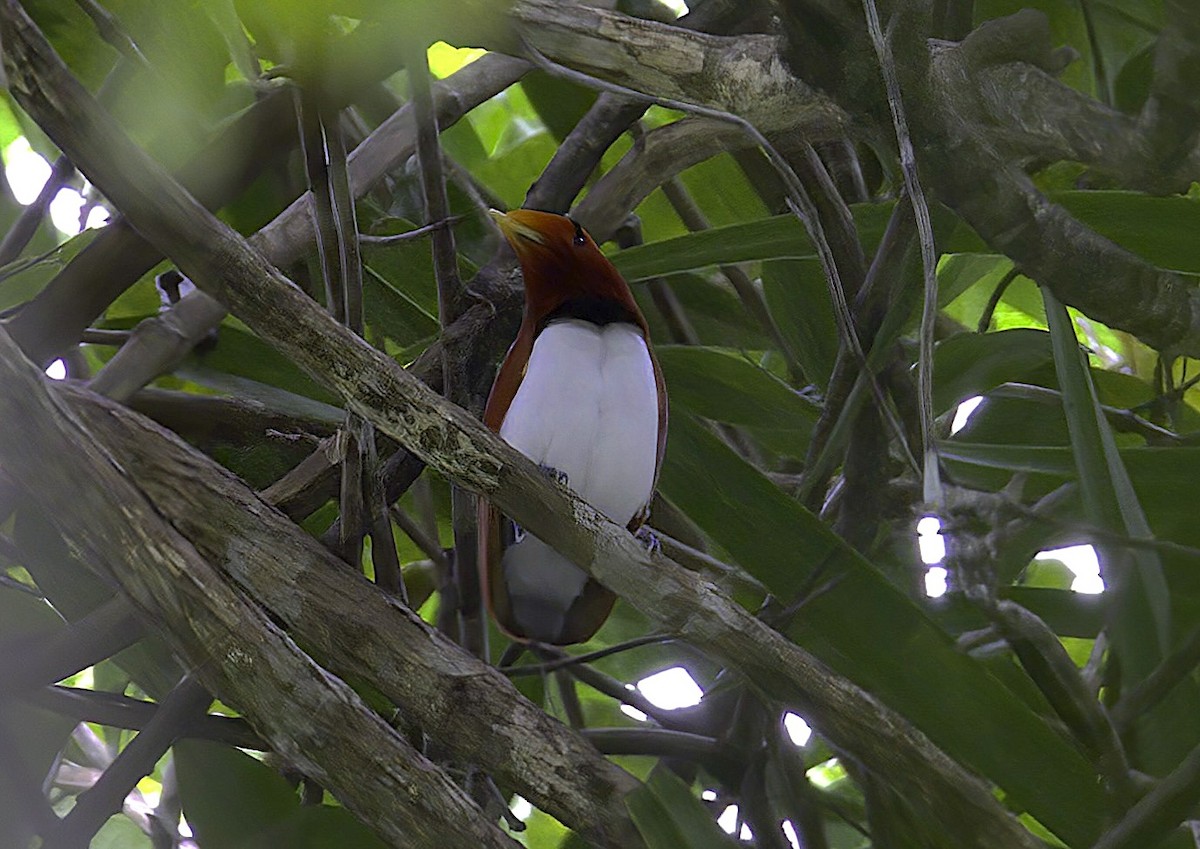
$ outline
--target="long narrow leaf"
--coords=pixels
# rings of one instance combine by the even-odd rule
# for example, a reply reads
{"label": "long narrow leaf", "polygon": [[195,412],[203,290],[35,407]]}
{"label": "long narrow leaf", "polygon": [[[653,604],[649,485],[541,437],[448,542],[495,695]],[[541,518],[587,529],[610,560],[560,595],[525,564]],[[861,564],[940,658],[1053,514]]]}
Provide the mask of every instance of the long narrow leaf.
{"label": "long narrow leaf", "polygon": [[662,491],[741,564],[786,603],[807,591],[808,597],[785,632],[830,665],[900,712],[953,756],[972,766],[1004,789],[1010,799],[1070,843],[1088,844],[1095,837],[1100,822],[1101,800],[1094,773],[1076,749],[1047,725],[1024,701],[973,660],[957,651],[947,635],[910,599],[813,516],[692,418],[680,412],[672,417],[672,434],[661,484]]}
{"label": "long narrow leaf", "polygon": [[[1149,538],[1152,532],[1100,405],[1093,382],[1067,310],[1048,290],[1042,289],[1060,387],[1071,440],[1071,448],[1088,521],[1111,532],[1136,538]],[[1171,596],[1158,552],[1147,548],[1120,548],[1100,544],[1104,579],[1115,597],[1110,606],[1109,632],[1127,687],[1144,680],[1170,653]],[[1155,772],[1170,769],[1200,735],[1200,693],[1191,682],[1175,690],[1169,697],[1140,724],[1139,748],[1144,766]]]}

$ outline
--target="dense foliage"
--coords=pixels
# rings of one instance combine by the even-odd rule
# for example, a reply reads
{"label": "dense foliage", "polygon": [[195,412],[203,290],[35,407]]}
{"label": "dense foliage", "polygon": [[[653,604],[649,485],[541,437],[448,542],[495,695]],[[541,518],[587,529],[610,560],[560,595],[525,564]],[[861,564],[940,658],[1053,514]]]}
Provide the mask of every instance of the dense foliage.
{"label": "dense foliage", "polygon": [[[685,11],[651,0],[597,10],[544,0],[446,2],[5,0],[0,25],[9,91],[0,106],[0,144],[14,186],[25,142],[55,166],[37,201],[0,193],[0,634],[0,846],[226,847],[591,845],[825,847],[1190,847],[1200,794],[1200,524],[1197,520],[1200,326],[1200,12],[1187,0],[701,0]],[[414,379],[476,417],[521,313],[520,279],[485,210],[526,205],[575,215],[629,280],[648,318],[670,395],[670,436],[651,518],[663,551],[649,554],[512,460]],[[510,645],[480,611],[473,538],[473,492],[484,492],[587,568],[622,598],[595,639],[564,652]],[[64,234],[48,215],[58,190],[80,190],[79,222],[107,209],[108,225]],[[704,697],[668,708],[644,680],[667,669],[685,669]],[[1081,544],[1097,555],[1104,592],[1078,592],[1082,579],[1052,552]],[[917,522],[940,524],[941,560],[918,543]],[[70,71],[36,47],[43,34]]]}

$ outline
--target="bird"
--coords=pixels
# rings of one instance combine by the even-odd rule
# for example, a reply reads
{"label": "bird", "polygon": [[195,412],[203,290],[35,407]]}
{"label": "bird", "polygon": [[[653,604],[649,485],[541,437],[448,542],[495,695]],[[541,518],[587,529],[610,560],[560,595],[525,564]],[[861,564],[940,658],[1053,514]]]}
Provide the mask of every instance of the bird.
{"label": "bird", "polygon": [[[627,283],[583,227],[566,215],[518,208],[507,213],[489,211],[520,262],[524,284],[524,308],[521,326],[499,369],[484,410],[485,425],[612,520],[639,534],[651,547],[655,540],[643,529],[663,459],[667,429],[667,398],[662,373],[652,347],[647,323]],[[576,565],[481,499],[479,510],[478,560],[485,602],[502,631],[518,642],[567,645],[588,641],[609,616],[616,597]]]}

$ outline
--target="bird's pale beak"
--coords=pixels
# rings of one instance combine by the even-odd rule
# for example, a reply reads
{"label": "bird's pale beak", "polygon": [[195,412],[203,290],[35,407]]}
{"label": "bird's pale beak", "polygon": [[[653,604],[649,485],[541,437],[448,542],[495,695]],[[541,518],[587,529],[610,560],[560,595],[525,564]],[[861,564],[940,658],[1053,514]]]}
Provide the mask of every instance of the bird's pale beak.
{"label": "bird's pale beak", "polygon": [[545,244],[544,237],[539,231],[520,221],[514,216],[495,209],[489,209],[489,213],[503,234],[515,250],[519,250],[523,242],[531,241],[537,244]]}

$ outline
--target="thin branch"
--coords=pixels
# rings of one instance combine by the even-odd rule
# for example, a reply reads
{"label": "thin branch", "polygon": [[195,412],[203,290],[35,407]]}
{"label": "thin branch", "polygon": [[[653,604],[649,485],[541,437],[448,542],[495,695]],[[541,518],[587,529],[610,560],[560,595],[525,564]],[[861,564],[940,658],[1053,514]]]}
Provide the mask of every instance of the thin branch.
{"label": "thin branch", "polygon": [[741,753],[729,745],[713,738],[688,732],[661,728],[588,728],[581,731],[584,737],[606,755],[642,755],[683,758],[721,770],[735,768],[742,760]]}
{"label": "thin branch", "polygon": [[[226,300],[239,318],[288,357],[339,393],[348,406],[406,445],[444,475],[481,494],[669,631],[735,665],[766,694],[800,705],[826,737],[893,777],[919,814],[944,817],[947,834],[961,847],[1034,847],[1038,841],[998,803],[985,783],[969,774],[905,720],[675,563],[647,552],[638,540],[567,490],[546,479],[529,460],[325,314],[241,239],[193,200],[102,111],[62,65],[15,0],[0,3],[0,32],[11,93],[84,173],[202,288]],[[14,426],[0,430],[0,447],[8,470],[24,483],[47,481],[45,456],[64,462],[86,450],[84,442],[60,431],[52,414],[31,419],[27,409],[0,410]],[[243,574],[256,598],[307,640],[324,642],[338,617],[320,609],[320,592],[306,593],[306,604],[295,605],[295,589],[259,583],[255,574]],[[391,803],[386,814],[369,802],[366,786],[340,788],[363,806],[358,813],[377,825],[415,812]],[[32,403],[45,391],[39,374],[23,374],[19,391],[0,391],[0,408]],[[254,691],[270,690],[301,677],[316,687],[316,680],[295,668],[260,668]],[[247,501],[222,511],[230,521],[244,515],[260,525],[274,516],[294,534],[293,524]],[[61,521],[84,523],[108,513],[103,508],[83,510],[74,500]],[[11,456],[45,444],[36,469],[28,461],[8,466]],[[207,517],[201,528],[190,508],[180,519],[196,533],[217,524]],[[24,367],[16,355],[0,355],[0,375]],[[209,575],[209,566],[200,558],[188,563],[184,574]],[[259,617],[248,605],[237,603],[238,623]],[[233,569],[228,553],[213,548],[205,554]],[[358,702],[330,697],[322,703],[326,710]],[[372,781],[390,777],[394,771],[363,770]],[[135,509],[113,490],[105,494],[128,511]],[[357,650],[370,653],[374,641],[354,640]],[[371,625],[384,636],[387,613]],[[136,478],[150,483],[165,476],[148,472]],[[102,432],[104,419],[89,420],[89,429]],[[156,508],[172,495],[155,491]],[[262,657],[251,641],[242,648]],[[524,732],[520,749],[536,735]],[[321,751],[330,744],[310,741]],[[124,519],[135,534],[138,523]],[[321,556],[316,548],[304,560]],[[334,644],[313,649],[338,650]]]}
{"label": "thin branch", "polygon": [[[1138,415],[1129,409],[1100,404],[1100,409],[1113,429],[1120,432],[1131,433],[1141,436],[1151,444],[1179,444],[1183,440],[1180,435],[1157,425]],[[1034,385],[1018,383],[1005,383],[989,391],[988,396],[999,398],[1018,398],[1047,404],[1062,405],[1062,393],[1058,390]]]}
{"label": "thin branch", "polygon": [[1153,789],[1133,806],[1126,815],[1093,845],[1091,849],[1139,849],[1157,844],[1185,820],[1191,817],[1195,805],[1200,799],[1200,747],[1192,750],[1179,766],[1155,785]]}
{"label": "thin branch", "polygon": [[[450,214],[437,117],[431,94],[426,45],[409,40],[405,42],[406,65],[417,126],[416,151],[421,170],[421,179],[427,221],[444,221]],[[488,632],[476,562],[476,499],[455,484],[451,486],[451,509],[454,540],[453,574],[458,588],[459,637],[462,644],[477,657],[487,657]],[[459,275],[455,236],[450,228],[438,228],[432,234],[433,263],[438,296],[438,318],[443,331],[457,316],[464,285]],[[473,405],[462,375],[456,374],[448,352],[442,359],[442,389],[446,398],[469,410]]]}
{"label": "thin branch", "polygon": [[1200,628],[1194,628],[1184,639],[1148,676],[1124,694],[1111,711],[1112,721],[1120,732],[1127,732],[1139,718],[1156,705],[1177,685],[1190,675],[1200,663]]}
{"label": "thin branch", "polygon": [[365,443],[364,465],[366,472],[363,495],[370,521],[371,555],[375,583],[387,592],[397,596],[405,604],[409,603],[408,595],[403,578],[390,516],[383,475],[383,468],[379,461],[374,433]]}
{"label": "thin branch", "polygon": [[92,21],[102,39],[119,53],[136,64],[149,68],[150,64],[137,45],[124,29],[117,18],[93,0],[75,0],[76,3]]}
{"label": "thin branch", "polygon": [[395,522],[428,558],[440,567],[449,569],[449,562],[445,552],[436,538],[430,537],[422,527],[411,517],[397,506],[392,506],[390,513],[391,517]]}
{"label": "thin branch", "polygon": [[360,234],[358,238],[361,243],[379,246],[392,246],[409,242],[430,234],[440,229],[448,227],[457,222],[463,220],[464,216],[460,215],[451,215],[445,219],[439,220],[396,235],[382,236]]}
{"label": "thin branch", "polygon": [[[120,694],[60,686],[52,686],[29,692],[21,697],[23,701],[82,722],[130,730],[144,729],[162,706]],[[242,718],[207,714],[189,720],[182,716],[179,736],[212,740],[247,749],[266,750],[267,745]]]}
{"label": "thin branch", "polygon": [[135,643],[145,635],[145,629],[128,598],[118,594],[101,604],[91,612],[51,634],[42,636],[31,646],[26,639],[9,639],[0,645],[0,681],[4,681],[5,695],[14,695],[59,681],[79,672]]}
{"label": "thin branch", "polygon": [[296,87],[295,92],[296,112],[309,192],[312,202],[310,206],[325,295],[325,308],[338,320],[346,324],[346,302],[344,288],[341,235],[330,182],[330,167],[326,138],[326,129],[321,121],[316,92],[306,87]]}
{"label": "thin branch", "polygon": [[204,714],[213,697],[193,678],[185,677],[172,691],[145,727],[122,751],[94,785],[79,797],[54,833],[45,836],[45,849],[70,849],[87,845],[111,815],[120,811],[125,798],[142,778],[150,773],[187,723],[193,722],[198,714]]}
{"label": "thin branch", "polygon": [[502,667],[501,671],[509,678],[515,678],[546,674],[580,664],[587,664],[603,658],[635,648],[647,645],[655,645],[673,642],[675,638],[668,635],[647,635],[580,655],[561,656],[556,659],[536,664]]}
{"label": "thin branch", "polygon": [[60,156],[54,163],[50,175],[35,200],[23,209],[0,243],[0,266],[5,266],[17,259],[36,233],[48,213],[50,204],[75,172],[74,166],[66,156]]}
{"label": "thin branch", "polygon": [[913,208],[919,239],[924,277],[924,301],[920,329],[920,350],[918,364],[918,396],[923,442],[923,501],[936,509],[944,500],[938,455],[932,398],[934,327],[938,311],[935,244],[928,207],[920,182],[915,153],[909,132],[894,60],[889,42],[884,36],[874,0],[862,0],[870,37],[879,59],[896,136],[906,191]]}
{"label": "thin branch", "polygon": [[1021,273],[1014,265],[1001,279],[996,285],[990,295],[988,301],[981,313],[977,325],[977,333],[986,333],[989,328],[996,309],[1006,290]]}

